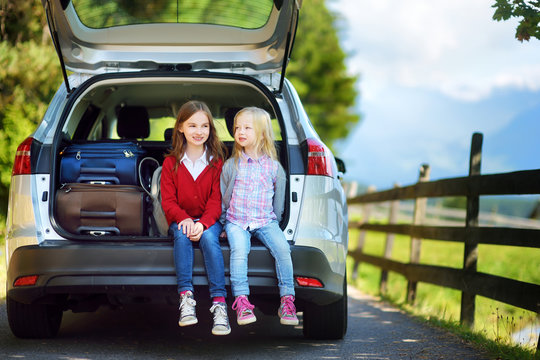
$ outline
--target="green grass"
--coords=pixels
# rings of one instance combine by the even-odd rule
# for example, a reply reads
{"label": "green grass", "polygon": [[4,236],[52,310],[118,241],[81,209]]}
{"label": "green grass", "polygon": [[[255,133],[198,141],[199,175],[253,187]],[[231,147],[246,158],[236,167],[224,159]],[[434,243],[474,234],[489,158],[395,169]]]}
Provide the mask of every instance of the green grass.
{"label": "green grass", "polygon": [[421,317],[416,317],[423,321],[425,321],[430,324],[447,330],[459,336],[469,342],[476,344],[488,353],[492,355],[494,359],[501,360],[533,360],[535,359],[532,351],[523,347],[508,345],[487,339],[484,335],[472,332],[471,331],[460,326],[458,322],[454,322],[444,321],[434,318],[427,320]]}
{"label": "green grass", "polygon": [[[407,280],[399,274],[389,272],[387,292],[383,297],[410,313],[454,331],[458,329],[483,347],[502,359],[533,359],[534,348],[516,345],[511,339],[511,334],[520,329],[540,322],[536,313],[478,296],[476,298],[475,326],[472,332],[459,326],[461,295],[460,291],[424,283],[418,283],[416,301],[414,307],[406,303]],[[479,245],[478,271],[532,283],[540,284],[540,249]],[[461,268],[463,263],[463,244],[429,240],[423,240],[420,263],[425,264]],[[349,279],[350,283],[367,293],[379,295],[380,268],[361,263],[357,279]],[[405,263],[409,262],[410,246],[410,237],[395,235],[391,259]],[[365,238],[364,253],[381,256],[383,252],[386,233],[368,232]],[[350,249],[355,249],[359,234],[359,230],[350,230]],[[348,258],[348,273],[352,275],[353,260]]]}

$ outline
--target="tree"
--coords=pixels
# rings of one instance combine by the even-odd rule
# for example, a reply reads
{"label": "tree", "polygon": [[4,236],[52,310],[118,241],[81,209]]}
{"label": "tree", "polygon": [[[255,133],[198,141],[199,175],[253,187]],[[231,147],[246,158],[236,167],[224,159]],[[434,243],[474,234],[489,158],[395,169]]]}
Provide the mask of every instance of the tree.
{"label": "tree", "polygon": [[496,0],[495,4],[491,6],[496,9],[493,18],[495,21],[507,20],[512,17],[521,18],[516,29],[515,37],[520,41],[526,40],[529,41],[531,36],[540,40],[540,29],[539,25],[540,19],[540,1],[510,0]]}
{"label": "tree", "polygon": [[359,116],[353,109],[358,95],[355,86],[358,77],[348,75],[345,62],[346,56],[340,45],[334,23],[336,18],[327,8],[324,0],[311,0],[304,3],[300,13],[299,23],[295,42],[287,72],[287,77],[294,85],[315,128],[324,142],[330,146],[335,140],[346,137],[352,126],[359,121]]}

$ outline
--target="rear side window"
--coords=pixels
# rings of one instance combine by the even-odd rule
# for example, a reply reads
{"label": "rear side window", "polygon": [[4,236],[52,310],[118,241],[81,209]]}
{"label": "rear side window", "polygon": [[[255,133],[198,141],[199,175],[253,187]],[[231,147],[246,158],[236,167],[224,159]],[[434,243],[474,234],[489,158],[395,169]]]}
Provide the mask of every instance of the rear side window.
{"label": "rear side window", "polygon": [[73,5],[80,20],[87,27],[96,29],[127,25],[158,23],[174,23],[219,25],[250,29],[257,29],[263,27],[267,22],[273,7],[273,0],[153,0],[72,0]]}

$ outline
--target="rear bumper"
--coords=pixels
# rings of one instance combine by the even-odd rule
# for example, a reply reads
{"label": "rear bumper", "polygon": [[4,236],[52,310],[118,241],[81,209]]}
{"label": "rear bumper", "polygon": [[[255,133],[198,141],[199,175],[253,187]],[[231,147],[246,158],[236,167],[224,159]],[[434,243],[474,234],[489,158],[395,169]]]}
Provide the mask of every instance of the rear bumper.
{"label": "rear bumper", "polygon": [[[14,251],[8,266],[7,281],[7,293],[13,299],[23,303],[46,302],[55,302],[67,296],[85,296],[98,295],[135,297],[140,296],[148,298],[164,296],[176,297],[176,280],[173,256],[172,242],[150,243],[72,243],[65,241],[48,241],[40,245],[23,246]],[[301,301],[323,305],[336,301],[342,296],[344,274],[333,273],[325,256],[319,249],[305,246],[291,246],[294,271],[295,276],[312,277],[321,281],[323,288],[309,288],[296,285],[296,298]],[[249,282],[252,295],[278,295],[278,291],[274,260],[266,248],[253,243],[249,257]],[[202,255],[199,249],[195,247],[193,278],[194,286],[203,288],[208,286]],[[20,276],[39,275],[36,285],[13,287],[15,280]],[[229,286],[229,247],[223,244],[226,281]]]}

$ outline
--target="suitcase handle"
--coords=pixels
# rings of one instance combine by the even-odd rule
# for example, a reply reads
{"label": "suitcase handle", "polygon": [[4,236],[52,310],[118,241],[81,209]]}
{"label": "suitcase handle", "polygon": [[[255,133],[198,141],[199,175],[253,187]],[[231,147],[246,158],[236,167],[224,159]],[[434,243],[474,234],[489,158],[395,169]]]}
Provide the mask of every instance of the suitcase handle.
{"label": "suitcase handle", "polygon": [[120,235],[120,232],[118,228],[114,227],[99,227],[85,226],[81,226],[76,229],[78,234],[88,233],[88,234],[96,236],[100,236],[109,234]]}
{"label": "suitcase handle", "polygon": [[87,167],[81,166],[79,176],[75,182],[83,183],[96,181],[105,182],[116,184],[120,184],[120,181],[116,174],[117,170],[115,167]]}
{"label": "suitcase handle", "polygon": [[114,176],[110,177],[104,176],[99,176],[85,175],[81,174],[76,180],[76,182],[81,183],[92,183],[113,184],[120,184],[119,178]]}

